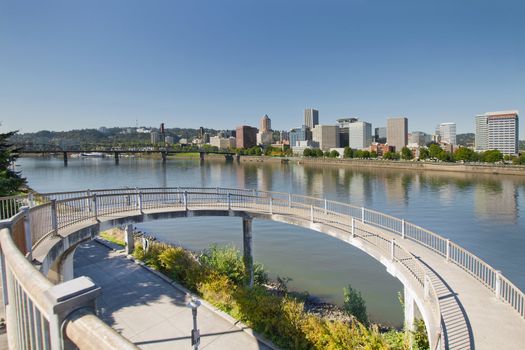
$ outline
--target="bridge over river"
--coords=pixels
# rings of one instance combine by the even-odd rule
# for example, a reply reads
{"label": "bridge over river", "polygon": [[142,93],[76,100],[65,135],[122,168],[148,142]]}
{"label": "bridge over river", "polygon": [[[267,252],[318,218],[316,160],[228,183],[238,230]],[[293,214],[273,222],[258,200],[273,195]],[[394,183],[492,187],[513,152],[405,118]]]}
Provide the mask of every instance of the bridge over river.
{"label": "bridge over river", "polygon": [[[242,219],[244,260],[253,278],[252,235],[252,220],[270,220],[303,227],[332,236],[365,252],[385,266],[388,272],[400,280],[404,287],[406,327],[413,328],[416,305],[424,319],[432,349],[525,349],[525,294],[500,273],[479,258],[447,239],[414,224],[376,211],[343,203],[299,195],[243,189],[208,188],[145,188],[140,189],[115,189],[43,194],[37,198],[8,198],[2,200],[3,213],[10,218],[1,222],[0,241],[2,252],[2,280],[4,288],[9,340],[14,348],[59,349],[62,345],[102,349],[135,348],[132,344],[101,321],[90,311],[100,289],[85,277],[73,278],[73,253],[78,244],[93,238],[101,229],[150,220],[199,216],[233,216]],[[27,206],[15,213],[21,199]]]}

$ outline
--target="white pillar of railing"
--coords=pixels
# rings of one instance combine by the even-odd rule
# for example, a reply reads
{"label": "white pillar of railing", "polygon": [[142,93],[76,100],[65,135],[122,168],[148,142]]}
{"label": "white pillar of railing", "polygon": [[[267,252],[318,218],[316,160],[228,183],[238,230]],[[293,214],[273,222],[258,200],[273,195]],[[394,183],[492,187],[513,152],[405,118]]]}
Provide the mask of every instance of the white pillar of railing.
{"label": "white pillar of railing", "polygon": [[137,203],[139,207],[139,210],[142,214],[142,191],[139,191],[137,194]]}
{"label": "white pillar of railing", "polygon": [[328,211],[327,200],[325,197],[324,202],[324,214],[326,215]]}
{"label": "white pillar of railing", "polygon": [[32,245],[33,247],[32,241],[31,228],[30,219],[29,206],[24,206],[19,209],[24,212],[24,228],[25,234],[26,252],[27,252],[26,256],[29,261],[32,261]]}
{"label": "white pillar of railing", "polygon": [[51,221],[52,229],[55,234],[58,232],[58,220],[56,204],[56,199],[52,199],[51,202]]}
{"label": "white pillar of railing", "polygon": [[424,300],[428,301],[429,299],[430,301],[430,297],[431,283],[430,278],[426,273],[424,276]]}
{"label": "white pillar of railing", "polygon": [[312,204],[310,210],[311,221],[313,224],[314,220],[314,208]]}
{"label": "white pillar of railing", "polygon": [[402,225],[401,228],[401,233],[402,239],[405,239],[405,221],[406,220],[402,219],[401,224]]}
{"label": "white pillar of railing", "polygon": [[88,198],[86,200],[87,202],[88,212],[91,212],[92,210],[90,202],[91,192],[88,188],[88,190],[86,192]]}
{"label": "white pillar of railing", "polygon": [[495,294],[497,299],[500,299],[501,297],[501,285],[502,279],[501,272],[500,270],[496,270],[495,273]]}
{"label": "white pillar of railing", "polygon": [[185,211],[188,211],[188,192],[186,191],[184,191],[183,198],[184,203]]}
{"label": "white pillar of railing", "polygon": [[273,214],[273,198],[271,195],[269,198],[269,211],[272,216]]}
{"label": "white pillar of railing", "polygon": [[228,192],[227,194],[227,198],[228,210],[231,210],[231,193]]}
{"label": "white pillar of railing", "polygon": [[355,238],[355,219],[356,218],[352,217],[351,222],[351,233],[353,238]]}
{"label": "white pillar of railing", "polygon": [[394,237],[391,241],[390,253],[391,257],[391,261],[395,261],[395,240]]}
{"label": "white pillar of railing", "polygon": [[95,220],[99,219],[98,218],[98,207],[97,198],[97,194],[95,193],[92,198],[93,207],[93,211]]}
{"label": "white pillar of railing", "polygon": [[451,244],[450,239],[447,239],[446,242],[446,262],[449,262],[450,260],[450,248]]}
{"label": "white pillar of railing", "polygon": [[361,220],[363,224],[365,221],[365,208],[363,207],[361,207]]}
{"label": "white pillar of railing", "polygon": [[288,194],[288,207],[291,208],[292,206],[292,194]]}

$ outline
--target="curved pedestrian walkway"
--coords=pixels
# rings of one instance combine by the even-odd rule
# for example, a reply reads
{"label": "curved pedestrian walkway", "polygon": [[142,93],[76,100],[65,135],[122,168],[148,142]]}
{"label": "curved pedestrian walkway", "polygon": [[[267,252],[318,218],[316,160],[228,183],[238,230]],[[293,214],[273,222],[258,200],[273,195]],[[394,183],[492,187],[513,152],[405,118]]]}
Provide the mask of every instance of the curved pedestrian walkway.
{"label": "curved pedestrian walkway", "polygon": [[[186,306],[189,300],[185,293],[126,257],[123,253],[111,250],[96,241],[92,241],[79,246],[75,252],[74,261],[75,276],[88,276],[102,288],[102,295],[97,304],[99,317],[140,348],[156,350],[167,349],[192,349],[191,341],[192,317],[191,309]],[[201,336],[201,343],[198,349],[237,349],[241,350],[272,349],[236,325],[233,324],[203,304],[198,310],[198,326]]]}

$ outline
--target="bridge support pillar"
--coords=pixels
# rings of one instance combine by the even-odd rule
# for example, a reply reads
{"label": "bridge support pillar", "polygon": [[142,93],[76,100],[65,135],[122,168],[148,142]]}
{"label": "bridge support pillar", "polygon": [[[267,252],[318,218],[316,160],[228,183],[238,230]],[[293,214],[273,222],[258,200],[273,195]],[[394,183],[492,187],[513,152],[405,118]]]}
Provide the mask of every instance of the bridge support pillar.
{"label": "bridge support pillar", "polygon": [[162,164],[166,164],[167,158],[167,152],[163,151],[162,153],[161,151],[162,160]]}
{"label": "bridge support pillar", "polygon": [[415,330],[414,324],[415,314],[415,301],[413,293],[406,287],[404,287],[404,317],[405,331],[410,332]]}
{"label": "bridge support pillar", "polygon": [[133,227],[133,225],[132,224],[128,224],[125,229],[125,251],[127,255],[129,255],[133,253],[134,249]]}
{"label": "bridge support pillar", "polygon": [[247,272],[246,284],[250,287],[253,287],[254,281],[253,256],[252,226],[253,219],[248,217],[243,217],[243,259],[245,267],[245,271]]}
{"label": "bridge support pillar", "polygon": [[199,154],[200,158],[200,162],[203,162],[205,158],[205,154],[204,152],[200,152]]}
{"label": "bridge support pillar", "polygon": [[119,152],[114,152],[114,155],[115,165],[118,165],[119,163]]}
{"label": "bridge support pillar", "polygon": [[67,167],[68,165],[68,157],[67,152],[63,152],[63,158],[64,166]]}

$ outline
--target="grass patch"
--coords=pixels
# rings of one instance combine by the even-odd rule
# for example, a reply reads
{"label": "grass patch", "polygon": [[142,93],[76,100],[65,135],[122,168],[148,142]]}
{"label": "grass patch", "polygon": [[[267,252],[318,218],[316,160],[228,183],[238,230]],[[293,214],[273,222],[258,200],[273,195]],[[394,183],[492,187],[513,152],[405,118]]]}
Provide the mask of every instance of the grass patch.
{"label": "grass patch", "polygon": [[100,233],[99,236],[104,239],[108,241],[123,247],[125,247],[124,232],[121,230],[117,228],[113,228],[108,230],[107,230]]}

